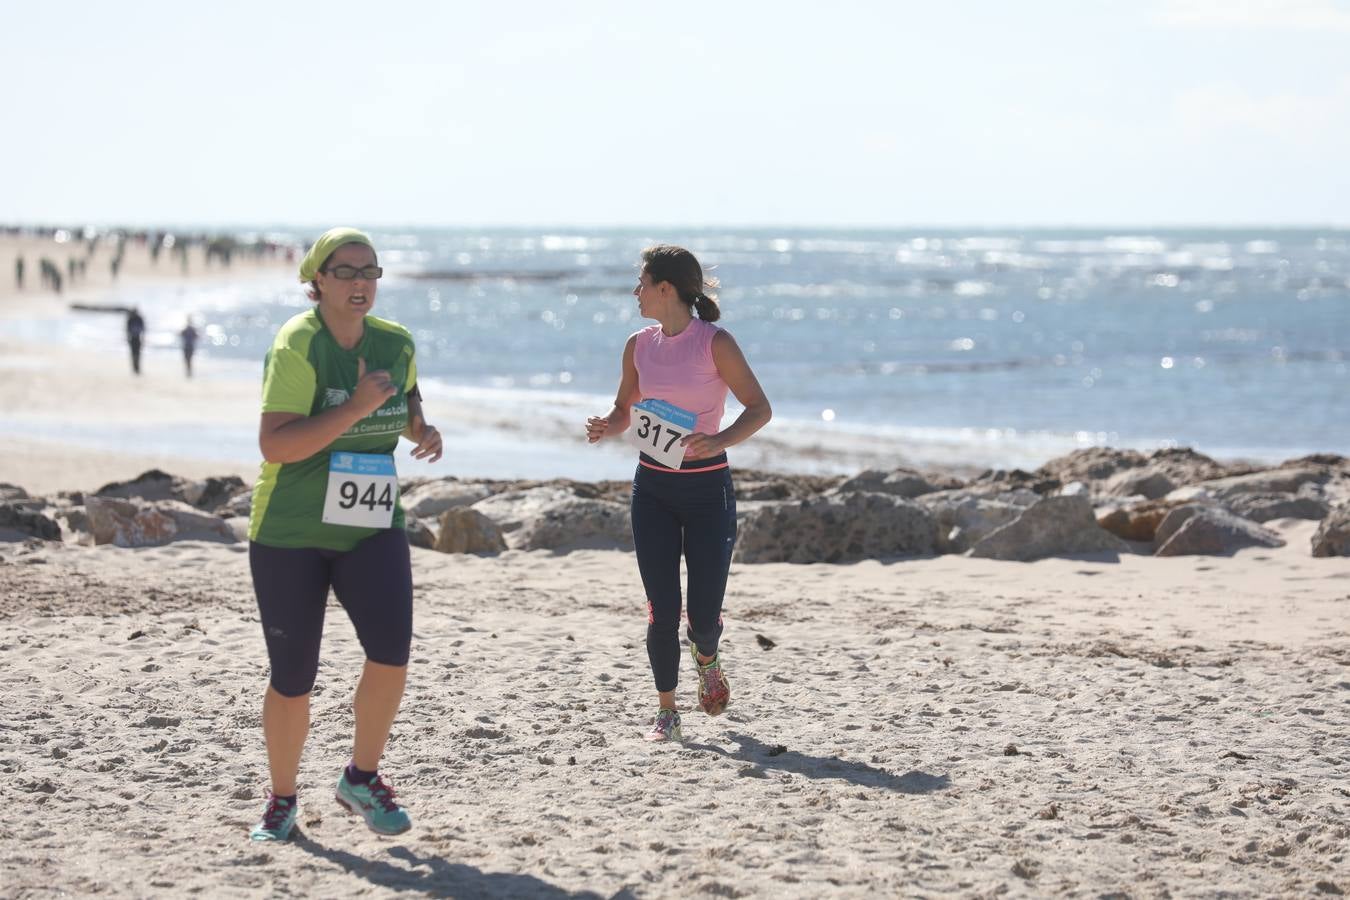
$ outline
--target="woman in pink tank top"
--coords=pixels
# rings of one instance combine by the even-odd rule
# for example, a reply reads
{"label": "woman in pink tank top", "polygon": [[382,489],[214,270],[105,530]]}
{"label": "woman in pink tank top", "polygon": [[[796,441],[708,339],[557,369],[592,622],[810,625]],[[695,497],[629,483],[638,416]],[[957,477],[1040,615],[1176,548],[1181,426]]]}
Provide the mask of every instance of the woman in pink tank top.
{"label": "woman in pink tank top", "polygon": [[[772,408],[732,335],[712,324],[720,316],[713,279],[706,279],[696,257],[682,248],[662,244],[643,251],[639,284],[635,289],[640,315],[658,322],[630,336],[623,352],[621,380],[613,408],[604,416],[586,420],[588,441],[620,436],[630,429],[633,408],[640,403],[638,435],[643,448],[664,458],[640,452],[634,478],[631,508],[635,550],[648,605],[647,649],[658,694],[658,710],[647,740],[682,740],[680,716],[675,698],[680,657],[679,626],[681,607],[680,560],[683,555],[688,574],[687,637],[699,680],[699,706],[710,715],[719,715],[730,701],[730,688],[717,647],[723,630],[721,612],[736,530],[735,495],[725,449],[749,438],[769,421]],[[683,431],[667,431],[685,449],[681,460],[668,456],[671,444],[656,440],[648,447],[645,437],[661,435],[657,415],[677,424]],[[725,430],[721,425],[728,389],[745,409]]]}

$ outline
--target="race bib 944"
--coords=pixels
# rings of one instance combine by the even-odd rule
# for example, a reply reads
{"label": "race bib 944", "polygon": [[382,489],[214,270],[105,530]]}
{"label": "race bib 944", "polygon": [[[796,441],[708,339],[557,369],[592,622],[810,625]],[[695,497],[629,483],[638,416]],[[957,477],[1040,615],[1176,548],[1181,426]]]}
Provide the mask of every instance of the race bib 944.
{"label": "race bib 944", "polygon": [[695,414],[665,401],[652,399],[640,402],[631,408],[630,426],[624,435],[626,441],[641,451],[669,468],[679,468],[687,450],[679,441],[694,431],[697,419]]}
{"label": "race bib 944", "polygon": [[397,475],[392,455],[335,452],[330,455],[329,477],[322,516],[323,523],[372,528],[388,528],[391,524],[398,496]]}

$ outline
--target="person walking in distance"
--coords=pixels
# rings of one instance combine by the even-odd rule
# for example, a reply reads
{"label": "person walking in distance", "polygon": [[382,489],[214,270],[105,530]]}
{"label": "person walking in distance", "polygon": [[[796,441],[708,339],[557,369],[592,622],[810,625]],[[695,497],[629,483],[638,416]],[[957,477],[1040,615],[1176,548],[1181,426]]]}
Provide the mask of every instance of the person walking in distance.
{"label": "person walking in distance", "polygon": [[132,369],[134,374],[139,375],[141,371],[141,355],[144,336],[146,328],[145,322],[137,308],[133,308],[128,311],[125,326],[126,338],[130,352]]}
{"label": "person walking in distance", "polygon": [[192,368],[192,362],[199,336],[189,316],[184,328],[180,332],[181,345],[184,361],[186,377],[191,378],[193,373]]}

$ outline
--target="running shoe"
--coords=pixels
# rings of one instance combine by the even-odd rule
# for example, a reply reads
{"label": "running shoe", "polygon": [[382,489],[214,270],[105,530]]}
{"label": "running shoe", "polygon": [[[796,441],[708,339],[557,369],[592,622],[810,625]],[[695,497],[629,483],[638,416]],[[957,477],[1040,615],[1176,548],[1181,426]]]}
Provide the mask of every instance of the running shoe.
{"label": "running shoe", "polygon": [[261,819],[250,831],[250,838],[254,841],[288,841],[297,819],[297,808],[294,801],[277,797],[269,792],[267,805]]}
{"label": "running shoe", "polygon": [[711,661],[705,664],[699,662],[697,647],[691,643],[690,652],[698,673],[699,685],[698,697],[700,708],[710,716],[720,715],[730,702],[731,694],[729,682],[722,669],[719,653]]}
{"label": "running shoe", "polygon": [[646,740],[651,742],[668,741],[682,742],[681,722],[679,712],[673,709],[662,708],[658,711],[651,729],[645,736]]}
{"label": "running shoe", "polygon": [[369,784],[351,784],[344,773],[340,778],[336,791],[336,801],[349,811],[361,815],[370,829],[378,834],[393,835],[408,831],[411,826],[410,816],[394,801],[394,791],[381,774],[376,776]]}

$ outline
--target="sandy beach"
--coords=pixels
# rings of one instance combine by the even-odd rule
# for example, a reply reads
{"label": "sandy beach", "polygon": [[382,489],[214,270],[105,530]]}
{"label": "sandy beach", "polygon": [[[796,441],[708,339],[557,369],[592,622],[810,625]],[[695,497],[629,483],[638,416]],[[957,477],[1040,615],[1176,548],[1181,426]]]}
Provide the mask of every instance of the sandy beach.
{"label": "sandy beach", "polygon": [[1283,528],[1289,546],[1220,560],[1125,558],[1117,565],[1056,560],[1025,564],[953,558],[840,566],[734,566],[725,646],[737,698],[725,718],[687,715],[685,746],[651,746],[640,739],[651,704],[640,584],[628,553],[510,551],[492,559],[414,551],[417,615],[410,686],[385,763],[417,821],[413,832],[393,840],[374,837],[332,803],[331,786],[348,754],[350,692],[361,651],[337,607],[332,612],[301,787],[303,840],[261,848],[245,840],[267,784],[258,713],[266,667],[242,546],[190,542],[140,550],[10,545],[1,550],[5,706],[0,742],[7,797],[0,848],[9,895],[180,895],[675,896],[1309,896],[1346,890],[1350,758],[1346,754],[1350,561],[1308,559],[1309,522]]}
{"label": "sandy beach", "polygon": [[[248,842],[268,784],[259,713],[268,669],[243,544],[190,540],[138,549],[32,539],[0,543],[0,772],[0,894],[16,897],[82,896],[791,897],[1310,897],[1350,893],[1350,557],[1312,558],[1314,520],[1266,521],[1286,544],[1223,556],[1056,558],[1027,563],[949,556],[826,564],[733,564],[728,594],[724,651],[736,698],[723,718],[687,713],[684,745],[650,745],[641,740],[655,703],[643,642],[647,613],[633,555],[619,550],[512,550],[486,557],[413,549],[416,613],[409,688],[383,764],[416,822],[399,838],[377,838],[333,803],[332,787],[349,753],[351,691],[362,652],[339,607],[331,605],[300,790],[302,837],[284,846]],[[221,429],[256,420],[257,384],[229,371],[188,381],[169,369],[135,379],[120,356],[29,344],[0,338],[0,418],[26,425],[0,434],[0,479],[36,496],[88,490],[156,468],[190,479],[235,474],[251,482],[257,463],[239,454],[162,455],[152,439],[156,428]],[[4,268],[3,316],[59,315],[71,298],[15,291]],[[115,450],[62,441],[62,430],[100,427],[134,423],[133,438]],[[696,681],[686,660],[680,687],[682,707],[692,709]],[[125,278],[152,274],[129,255]],[[12,267],[13,245],[0,245],[0,266]]]}
{"label": "sandy beach", "polygon": [[[107,345],[94,351],[26,342],[8,334],[0,338],[0,420],[7,424],[0,432],[0,479],[29,486],[30,492],[45,493],[63,489],[91,490],[110,481],[131,479],[148,467],[166,469],[194,478],[218,474],[256,475],[257,462],[237,454],[167,455],[158,450],[155,429],[168,425],[176,427],[218,427],[256,420],[256,366],[251,381],[240,367],[207,366],[195,382],[183,378],[181,358],[164,352],[164,364],[147,368],[141,378],[131,374],[121,315],[87,314],[106,321]],[[227,269],[218,262],[208,264],[201,246],[189,249],[186,275],[178,259],[166,251],[154,262],[146,246],[132,240],[126,244],[117,280],[110,275],[111,241],[101,241],[90,257],[85,244],[72,238],[59,243],[47,237],[0,235],[0,321],[45,319],[72,320],[71,304],[102,305],[112,287],[171,283],[200,284],[273,274],[282,279],[292,269],[283,256],[261,260],[237,257]],[[64,274],[67,259],[87,259],[86,275],[65,284],[59,295],[40,283],[36,263],[45,256],[59,263]],[[70,440],[69,435],[82,428],[124,432],[112,447]],[[24,288],[19,290],[13,277],[16,256],[25,258]]]}

